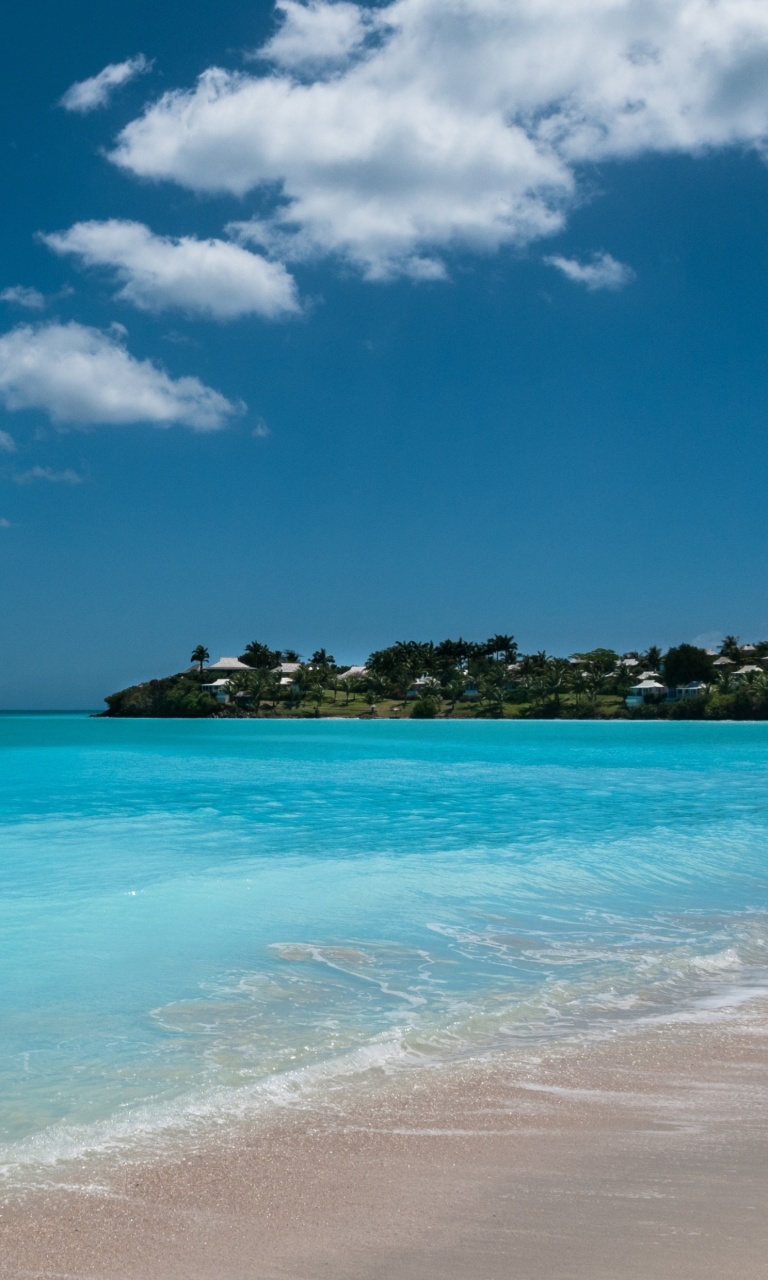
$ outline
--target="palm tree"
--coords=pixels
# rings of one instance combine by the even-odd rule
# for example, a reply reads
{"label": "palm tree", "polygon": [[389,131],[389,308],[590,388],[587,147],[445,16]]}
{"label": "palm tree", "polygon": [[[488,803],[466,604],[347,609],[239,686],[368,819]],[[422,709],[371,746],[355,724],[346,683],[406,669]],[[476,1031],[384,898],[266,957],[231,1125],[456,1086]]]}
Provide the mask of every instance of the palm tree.
{"label": "palm tree", "polygon": [[421,691],[420,695],[421,699],[434,703],[437,711],[441,708],[443,697],[443,691],[439,680],[434,677],[428,677],[421,687]]}
{"label": "palm tree", "polygon": [[632,675],[630,669],[624,665],[620,665],[615,672],[611,683],[613,692],[618,696],[622,698],[626,697],[635,681],[636,677]]}
{"label": "palm tree", "polygon": [[457,672],[449,679],[445,687],[444,692],[450,703],[451,714],[454,713],[457,701],[463,697],[467,686],[467,681],[464,676]]}
{"label": "palm tree", "polygon": [[648,670],[654,671],[658,670],[660,664],[663,656],[663,650],[658,646],[651,646],[643,653],[643,660],[647,666]]}
{"label": "palm tree", "polygon": [[734,661],[738,660],[741,656],[739,645],[739,638],[733,635],[729,635],[725,637],[720,646],[720,654]]}
{"label": "palm tree", "polygon": [[345,707],[349,704],[351,698],[353,701],[357,694],[364,692],[364,684],[361,680],[348,679],[344,681]]}
{"label": "palm tree", "polygon": [[269,669],[263,667],[254,670],[253,674],[248,676],[252,706],[258,716],[260,712],[262,699],[274,699],[274,693],[275,685],[279,691],[279,681]]}
{"label": "palm tree", "polygon": [[498,716],[504,717],[504,704],[507,693],[507,683],[508,679],[506,670],[496,663],[491,663],[481,679],[480,688],[483,700],[493,708]]}
{"label": "palm tree", "polygon": [[502,654],[507,662],[514,662],[517,655],[518,647],[513,636],[504,634],[496,634],[488,639],[486,643],[483,647],[487,655],[497,657]]}
{"label": "palm tree", "polygon": [[319,717],[320,711],[320,706],[323,700],[325,692],[324,683],[318,672],[315,679],[311,682],[306,691],[308,697],[315,705],[315,715]]}
{"label": "palm tree", "polygon": [[525,655],[521,660],[520,665],[520,672],[523,677],[535,675],[541,675],[546,669],[549,659],[546,651],[542,650],[532,654]]}
{"label": "palm tree", "polygon": [[315,704],[315,717],[320,715],[320,704],[325,695],[325,686],[328,679],[328,667],[313,666],[309,663],[303,663],[299,670],[293,673],[294,690],[298,690],[297,704],[305,697]]}
{"label": "palm tree", "polygon": [[593,709],[596,707],[598,698],[605,690],[606,674],[591,663],[587,668],[580,668],[574,672],[571,678],[573,689],[577,704],[586,706]]}
{"label": "palm tree", "polygon": [[280,676],[270,671],[267,675],[263,692],[263,697],[271,701],[273,711],[276,711],[280,698],[282,689]]}
{"label": "palm tree", "polygon": [[727,668],[723,668],[718,672],[717,679],[717,684],[720,691],[724,693],[730,693],[734,686],[734,678],[732,673]]}
{"label": "palm tree", "polygon": [[566,659],[554,658],[549,660],[541,678],[541,687],[543,693],[551,698],[557,710],[560,710],[560,694],[570,687],[573,673],[571,665]]}
{"label": "palm tree", "polygon": [[228,692],[232,702],[235,707],[239,706],[241,701],[249,701],[253,698],[254,692],[254,676],[247,672],[238,672],[231,676],[228,681]]}
{"label": "palm tree", "polygon": [[434,654],[441,668],[464,668],[468,659],[476,653],[481,646],[460,637],[456,640],[446,639],[435,646]]}
{"label": "palm tree", "polygon": [[298,652],[292,649],[284,649],[280,655],[283,662],[288,663],[298,663],[300,660],[300,656]]}
{"label": "palm tree", "polygon": [[279,651],[273,650],[263,643],[254,640],[247,645],[242,655],[239,660],[256,669],[261,668],[271,668],[275,666],[281,657]]}
{"label": "palm tree", "polygon": [[201,645],[197,645],[191,655],[191,662],[199,664],[199,671],[202,675],[204,665],[208,662],[210,657],[209,652],[205,646]]}
{"label": "palm tree", "polygon": [[324,695],[324,681],[322,671],[307,664],[301,664],[298,669],[291,677],[290,695],[291,701],[298,707],[304,698],[314,701],[319,715],[319,707]]}
{"label": "palm tree", "polygon": [[578,667],[572,672],[571,683],[575,706],[581,706],[585,703],[589,704],[590,700],[590,690],[586,678],[586,674],[582,668]]}

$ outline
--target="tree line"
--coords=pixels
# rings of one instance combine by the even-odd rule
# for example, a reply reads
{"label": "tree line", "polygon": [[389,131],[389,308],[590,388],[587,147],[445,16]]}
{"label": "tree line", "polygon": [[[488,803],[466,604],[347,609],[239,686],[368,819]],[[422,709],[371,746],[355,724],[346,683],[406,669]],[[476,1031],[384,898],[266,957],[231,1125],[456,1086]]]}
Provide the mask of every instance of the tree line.
{"label": "tree line", "polygon": [[[198,644],[190,654],[195,668],[108,696],[108,714],[169,716],[319,714],[394,714],[422,718],[459,715],[593,718],[601,716],[643,718],[768,718],[768,670],[762,670],[761,658],[768,658],[768,641],[744,649],[736,636],[727,636],[716,653],[691,644],[619,652],[601,647],[564,658],[544,652],[522,653],[513,635],[500,632],[483,641],[448,639],[438,642],[400,641],[371,653],[362,672],[354,676],[323,647],[304,658],[296,650],[276,648],[254,639],[238,657],[250,670],[235,672],[228,680],[229,702],[223,706],[202,687],[207,681],[208,648]],[[699,680],[708,687],[702,696],[668,704],[663,691],[636,708],[626,708],[625,697],[642,675],[658,676],[658,683],[674,688]],[[285,675],[280,664],[290,664],[290,675]],[[759,668],[741,674],[742,665]]]}

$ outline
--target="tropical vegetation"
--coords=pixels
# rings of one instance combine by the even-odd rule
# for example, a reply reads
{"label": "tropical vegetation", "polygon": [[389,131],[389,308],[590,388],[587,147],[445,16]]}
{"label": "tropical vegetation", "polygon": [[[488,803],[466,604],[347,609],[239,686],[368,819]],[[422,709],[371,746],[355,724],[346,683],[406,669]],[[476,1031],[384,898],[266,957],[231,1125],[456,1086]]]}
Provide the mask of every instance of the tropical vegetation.
{"label": "tropical vegetation", "polygon": [[177,674],[133,686],[107,697],[107,716],[240,717],[497,718],[768,719],[768,641],[742,646],[736,636],[727,636],[716,651],[689,644],[619,653],[606,647],[560,657],[543,652],[521,653],[513,635],[498,633],[481,642],[457,638],[438,642],[400,641],[372,652],[363,668],[340,665],[326,648],[318,648],[303,660],[296,650],[274,648],[256,639],[245,646],[239,660],[242,666],[229,676],[217,699],[208,670],[209,649],[199,644],[191,652],[192,667]]}

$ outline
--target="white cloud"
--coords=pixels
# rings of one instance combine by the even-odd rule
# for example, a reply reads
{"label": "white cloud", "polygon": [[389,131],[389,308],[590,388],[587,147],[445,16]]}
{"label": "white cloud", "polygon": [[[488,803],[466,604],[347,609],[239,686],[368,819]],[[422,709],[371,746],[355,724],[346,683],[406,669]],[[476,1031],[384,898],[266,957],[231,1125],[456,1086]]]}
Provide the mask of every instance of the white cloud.
{"label": "white cloud", "polygon": [[12,527],[11,523],[8,519],[4,517],[0,517],[0,528],[5,529]]}
{"label": "white cloud", "polygon": [[16,445],[12,436],[7,432],[3,430],[0,430],[0,452],[12,453],[16,451]]}
{"label": "white cloud", "polygon": [[631,267],[617,260],[606,252],[593,254],[591,261],[585,262],[558,255],[547,256],[544,261],[562,272],[566,277],[576,283],[583,284],[589,291],[621,289],[635,278],[635,274]]}
{"label": "white cloud", "polygon": [[55,424],[77,426],[146,423],[162,426],[180,424],[202,432],[225,427],[228,417],[243,410],[192,376],[174,379],[151,361],[133,358],[123,345],[121,332],[105,332],[75,323],[53,323],[36,326],[21,325],[0,337],[0,399],[8,410],[38,409],[46,412]]}
{"label": "white cloud", "polygon": [[83,114],[107,105],[115,89],[151,69],[153,64],[142,53],[117,64],[109,64],[97,75],[71,85],[61,98],[59,104],[67,110]]}
{"label": "white cloud", "polygon": [[763,0],[397,0],[376,9],[314,0],[306,6],[288,0],[280,6],[285,25],[261,52],[272,60],[260,75],[209,68],[193,88],[167,93],[121,132],[111,158],[140,177],[174,181],[198,192],[256,193],[272,205],[247,231],[251,240],[293,259],[324,253],[341,254],[373,278],[399,272],[419,275],[418,262],[436,263],[454,247],[481,249],[528,242],[559,230],[576,195],[581,164],[655,153],[697,153],[708,147],[768,145],[768,7]]}
{"label": "white cloud", "polygon": [[8,287],[0,291],[0,300],[30,310],[40,310],[44,309],[46,302],[44,295],[34,287],[17,285]]}
{"label": "white cloud", "polygon": [[317,0],[301,3],[296,0],[277,0],[275,7],[282,17],[282,25],[276,34],[257,54],[288,69],[315,69],[325,64],[342,62],[363,44],[369,31],[375,28],[377,15],[373,12],[363,10],[356,4],[343,2],[327,3]]}
{"label": "white cloud", "polygon": [[173,238],[157,236],[141,223],[115,219],[78,223],[66,231],[42,236],[43,241],[56,253],[76,255],[85,265],[111,267],[121,285],[118,295],[143,310],[157,311],[172,308],[225,320],[254,312],[271,319],[299,311],[295,281],[281,263],[272,262],[237,245],[219,239],[199,240],[192,237]]}
{"label": "white cloud", "polygon": [[59,471],[47,466],[36,465],[30,469],[14,476],[15,484],[24,485],[38,481],[44,481],[50,483],[72,485],[79,485],[84,482],[83,477],[70,467]]}

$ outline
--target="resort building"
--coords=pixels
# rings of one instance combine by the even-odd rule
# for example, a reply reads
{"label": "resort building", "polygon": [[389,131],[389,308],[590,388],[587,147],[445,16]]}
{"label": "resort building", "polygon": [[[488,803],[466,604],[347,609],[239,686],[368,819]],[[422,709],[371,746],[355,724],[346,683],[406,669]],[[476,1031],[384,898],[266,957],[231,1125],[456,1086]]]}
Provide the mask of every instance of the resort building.
{"label": "resort building", "polygon": [[663,701],[674,702],[682,699],[700,696],[706,693],[708,685],[701,681],[691,681],[683,685],[669,688],[656,679],[645,679],[633,686],[625,699],[627,707],[636,707],[643,704]]}
{"label": "resort building", "polygon": [[432,686],[434,678],[424,675],[413,680],[406,693],[406,697],[410,699],[420,697],[424,691]]}
{"label": "resort building", "polygon": [[667,687],[655,679],[643,679],[637,684],[631,687],[630,691],[625,700],[627,707],[634,707],[650,702],[657,702],[667,695],[668,691]]}
{"label": "resort building", "polygon": [[674,701],[684,698],[700,696],[706,693],[708,687],[706,683],[701,681],[691,681],[686,684],[678,687],[670,692],[668,699]]}
{"label": "resort building", "polygon": [[298,662],[282,662],[276,667],[272,669],[272,674],[278,676],[280,686],[284,688],[294,687],[296,683],[295,676],[302,664]]}
{"label": "resort building", "polygon": [[228,677],[238,672],[253,672],[254,668],[242,662],[237,657],[222,657],[214,664],[212,664],[206,668],[206,673],[218,677]]}
{"label": "resort building", "polygon": [[224,678],[220,678],[212,682],[200,685],[202,691],[209,693],[216,698],[219,703],[226,705],[229,701],[229,680]]}

